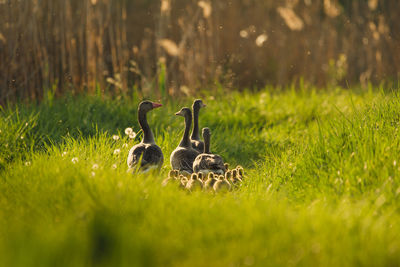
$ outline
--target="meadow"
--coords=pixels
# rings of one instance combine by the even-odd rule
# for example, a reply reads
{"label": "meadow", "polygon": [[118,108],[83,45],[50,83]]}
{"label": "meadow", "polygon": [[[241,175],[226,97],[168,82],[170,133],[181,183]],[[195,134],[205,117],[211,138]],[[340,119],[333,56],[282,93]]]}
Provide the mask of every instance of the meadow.
{"label": "meadow", "polygon": [[[247,177],[240,188],[225,194],[189,193],[174,187],[162,187],[161,182],[169,170],[169,155],[179,142],[183,131],[183,119],[173,115],[183,106],[190,106],[194,98],[174,99],[167,97],[159,101],[165,106],[149,113],[148,117],[158,145],[162,148],[165,160],[160,174],[134,176],[126,173],[126,157],[131,146],[140,141],[141,134],[136,120],[138,97],[66,96],[57,99],[49,98],[39,104],[16,104],[0,109],[0,266],[281,266],[400,266],[400,162],[399,153],[400,101],[397,93],[377,89],[363,90],[332,89],[326,90],[288,88],[284,91],[268,87],[257,92],[221,92],[214,95],[198,94],[208,106],[200,112],[200,127],[211,127],[211,150],[221,155],[232,166],[243,164]],[[132,140],[123,132],[129,126],[138,134]]]}

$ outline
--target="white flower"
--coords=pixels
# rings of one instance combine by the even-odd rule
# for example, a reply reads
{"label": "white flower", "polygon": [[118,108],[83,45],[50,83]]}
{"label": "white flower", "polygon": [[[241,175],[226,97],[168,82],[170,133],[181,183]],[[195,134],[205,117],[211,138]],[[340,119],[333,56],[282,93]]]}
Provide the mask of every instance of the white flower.
{"label": "white flower", "polygon": [[93,164],[92,169],[95,170],[99,168],[99,165],[97,164]]}
{"label": "white flower", "polygon": [[129,127],[125,129],[125,134],[127,135],[131,135],[129,134],[133,133],[133,129]]}
{"label": "white flower", "polygon": [[25,166],[30,166],[31,164],[30,160],[29,162],[28,160],[26,163],[25,161]]}
{"label": "white flower", "polygon": [[78,162],[78,158],[77,157],[73,157],[75,158],[72,158],[71,162],[72,160],[72,164],[73,162],[74,164]]}
{"label": "white flower", "polygon": [[91,173],[92,178],[93,177],[97,174],[93,171]]}
{"label": "white flower", "polygon": [[120,153],[120,149],[115,149],[113,153],[115,155],[121,154]]}
{"label": "white flower", "polygon": [[117,164],[113,164],[112,167],[112,169],[116,169],[117,168]]}
{"label": "white flower", "polygon": [[64,151],[62,154],[62,157],[66,156],[68,152]]}
{"label": "white flower", "polygon": [[20,136],[21,141],[23,138],[24,140],[24,136]]}
{"label": "white flower", "polygon": [[134,139],[136,137],[136,133],[135,132],[131,132],[133,133],[129,134],[129,138],[132,139]]}
{"label": "white flower", "polygon": [[120,137],[118,135],[114,135],[112,136],[113,140],[117,141],[118,140],[119,140]]}
{"label": "white flower", "polygon": [[121,146],[124,148],[127,148],[128,146],[129,145],[125,143]]}

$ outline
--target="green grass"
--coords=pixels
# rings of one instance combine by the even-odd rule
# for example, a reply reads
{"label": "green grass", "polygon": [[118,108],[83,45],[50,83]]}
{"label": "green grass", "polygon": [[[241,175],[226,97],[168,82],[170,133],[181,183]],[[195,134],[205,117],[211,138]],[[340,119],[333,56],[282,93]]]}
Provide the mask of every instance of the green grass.
{"label": "green grass", "polygon": [[[202,98],[208,107],[200,113],[200,124],[212,129],[212,150],[223,156],[231,165],[242,164],[245,168],[248,178],[238,190],[222,195],[214,195],[201,192],[190,194],[173,187],[162,188],[160,184],[169,169],[169,155],[178,143],[183,131],[183,119],[173,115],[182,106],[191,104],[192,99],[163,101],[164,107],[149,113],[149,121],[166,158],[160,176],[131,176],[126,173],[126,158],[129,148],[141,138],[130,141],[124,134],[124,128],[129,127],[139,130],[136,120],[137,102],[130,99],[116,100],[91,97],[65,98],[37,105],[4,108],[0,116],[0,265],[5,266],[169,266],[270,266],[289,265],[312,266],[400,266],[400,162],[399,153],[400,100],[396,94],[377,92],[353,92],[342,90],[317,92],[312,90],[276,92],[267,89],[258,93],[245,92]],[[114,133],[122,137],[116,141],[111,138]],[[120,154],[114,154],[115,149],[120,149]],[[79,162],[71,163],[75,156]]]}

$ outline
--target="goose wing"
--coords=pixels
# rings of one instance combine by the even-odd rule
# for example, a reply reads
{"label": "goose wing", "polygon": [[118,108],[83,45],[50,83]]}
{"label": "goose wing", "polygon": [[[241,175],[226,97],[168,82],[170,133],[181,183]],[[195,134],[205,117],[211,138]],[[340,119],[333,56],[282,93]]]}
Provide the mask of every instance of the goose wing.
{"label": "goose wing", "polygon": [[199,153],[195,150],[193,149],[181,148],[177,148],[171,155],[171,164],[172,168],[181,171],[187,171],[190,173],[194,172],[193,171],[193,163]]}
{"label": "goose wing", "polygon": [[161,150],[158,146],[154,144],[149,145],[147,144],[141,143],[132,147],[129,153],[128,157],[127,162],[129,168],[135,167],[140,161],[141,165],[139,166],[143,167],[155,165],[161,166],[163,162],[163,155]]}
{"label": "goose wing", "polygon": [[223,159],[219,155],[209,154],[200,154],[195,160],[193,164],[193,168],[195,172],[198,172],[204,170],[204,171],[208,171],[217,172],[222,170],[224,172],[226,171],[224,165]]}

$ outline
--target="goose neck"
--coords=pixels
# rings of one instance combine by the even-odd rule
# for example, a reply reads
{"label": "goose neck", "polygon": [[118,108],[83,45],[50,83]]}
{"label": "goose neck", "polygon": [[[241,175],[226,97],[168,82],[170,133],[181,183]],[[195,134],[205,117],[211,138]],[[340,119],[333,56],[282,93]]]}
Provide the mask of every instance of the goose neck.
{"label": "goose neck", "polygon": [[143,132],[143,138],[142,142],[145,143],[154,143],[154,137],[152,132],[147,121],[147,112],[144,111],[139,109],[138,116],[138,120],[141,128]]}
{"label": "goose neck", "polygon": [[190,141],[189,134],[191,126],[192,121],[191,114],[186,114],[185,117],[185,129],[184,134],[180,143],[179,146],[184,147],[191,147],[191,143]]}

